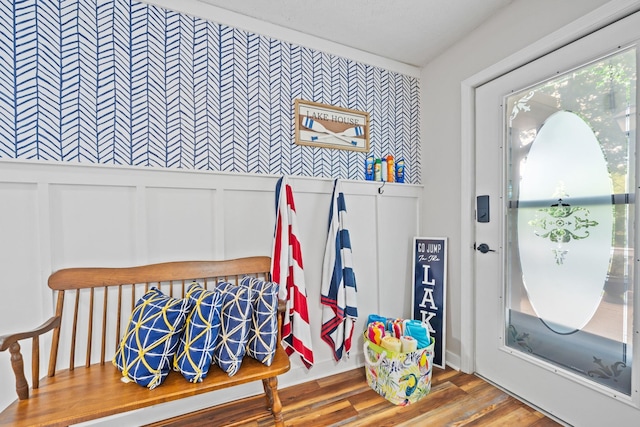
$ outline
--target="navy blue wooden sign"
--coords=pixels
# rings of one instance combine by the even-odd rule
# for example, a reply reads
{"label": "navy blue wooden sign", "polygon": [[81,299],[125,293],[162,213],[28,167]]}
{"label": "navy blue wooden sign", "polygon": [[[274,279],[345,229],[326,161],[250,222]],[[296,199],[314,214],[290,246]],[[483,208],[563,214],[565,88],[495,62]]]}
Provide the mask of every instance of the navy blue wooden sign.
{"label": "navy blue wooden sign", "polygon": [[446,238],[429,238],[415,237],[413,244],[413,276],[412,299],[412,315],[413,319],[422,321],[429,328],[430,334],[436,341],[433,364],[441,368],[445,368],[445,346],[446,330],[445,319],[446,291],[446,269],[447,265],[446,258]]}

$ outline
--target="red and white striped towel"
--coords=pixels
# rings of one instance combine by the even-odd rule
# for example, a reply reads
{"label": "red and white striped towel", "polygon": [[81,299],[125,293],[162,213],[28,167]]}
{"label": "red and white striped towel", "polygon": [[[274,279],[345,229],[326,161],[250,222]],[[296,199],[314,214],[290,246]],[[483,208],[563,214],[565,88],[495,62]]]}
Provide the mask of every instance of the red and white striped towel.
{"label": "red and white striped towel", "polygon": [[282,344],[287,354],[298,353],[306,367],[310,368],[314,363],[303,265],[302,254],[297,223],[296,212],[292,189],[288,182],[286,177],[281,177],[276,184],[276,227],[272,253],[271,280],[280,284],[279,293],[279,298],[286,301],[286,309],[282,329]]}

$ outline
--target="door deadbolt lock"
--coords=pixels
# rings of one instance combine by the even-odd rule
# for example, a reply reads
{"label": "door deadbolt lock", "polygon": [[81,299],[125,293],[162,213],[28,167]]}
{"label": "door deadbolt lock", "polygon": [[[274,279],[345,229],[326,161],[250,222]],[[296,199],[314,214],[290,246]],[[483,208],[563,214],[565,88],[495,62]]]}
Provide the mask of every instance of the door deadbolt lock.
{"label": "door deadbolt lock", "polygon": [[482,243],[478,245],[476,249],[482,253],[493,252],[496,250],[490,249],[489,245],[485,243]]}

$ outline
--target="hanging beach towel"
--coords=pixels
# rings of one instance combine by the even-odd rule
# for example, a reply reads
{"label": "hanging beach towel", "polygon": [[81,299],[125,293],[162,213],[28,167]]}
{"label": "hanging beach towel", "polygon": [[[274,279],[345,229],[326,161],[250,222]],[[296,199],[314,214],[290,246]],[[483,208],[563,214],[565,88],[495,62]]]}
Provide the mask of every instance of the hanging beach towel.
{"label": "hanging beach towel", "polygon": [[352,262],[352,250],[349,232],[346,223],[346,204],[340,181],[335,179],[331,205],[329,213],[329,227],[323,265],[321,300],[323,307],[321,337],[332,349],[336,361],[340,360],[345,352],[347,356],[350,350],[354,327],[357,317],[356,280]]}
{"label": "hanging beach towel", "polygon": [[292,190],[286,178],[282,176],[276,184],[276,223],[271,265],[271,280],[280,284],[279,291],[279,298],[286,301],[286,306],[282,329],[282,345],[288,355],[297,352],[308,369],[314,362],[308,312],[307,299],[303,267],[303,263],[296,217],[296,210]]}

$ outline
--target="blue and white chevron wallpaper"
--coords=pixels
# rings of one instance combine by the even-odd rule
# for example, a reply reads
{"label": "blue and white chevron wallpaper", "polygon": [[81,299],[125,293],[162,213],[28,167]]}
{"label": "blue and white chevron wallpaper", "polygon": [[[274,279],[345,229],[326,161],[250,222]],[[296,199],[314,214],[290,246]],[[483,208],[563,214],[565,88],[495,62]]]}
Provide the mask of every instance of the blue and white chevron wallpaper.
{"label": "blue and white chevron wallpaper", "polygon": [[419,79],[139,2],[127,0],[0,0],[0,158],[138,166],[355,179],[364,179],[364,153],[294,145],[293,99],[298,98],[370,112],[371,153],[379,157],[389,153],[406,161],[408,183],[420,183]]}

